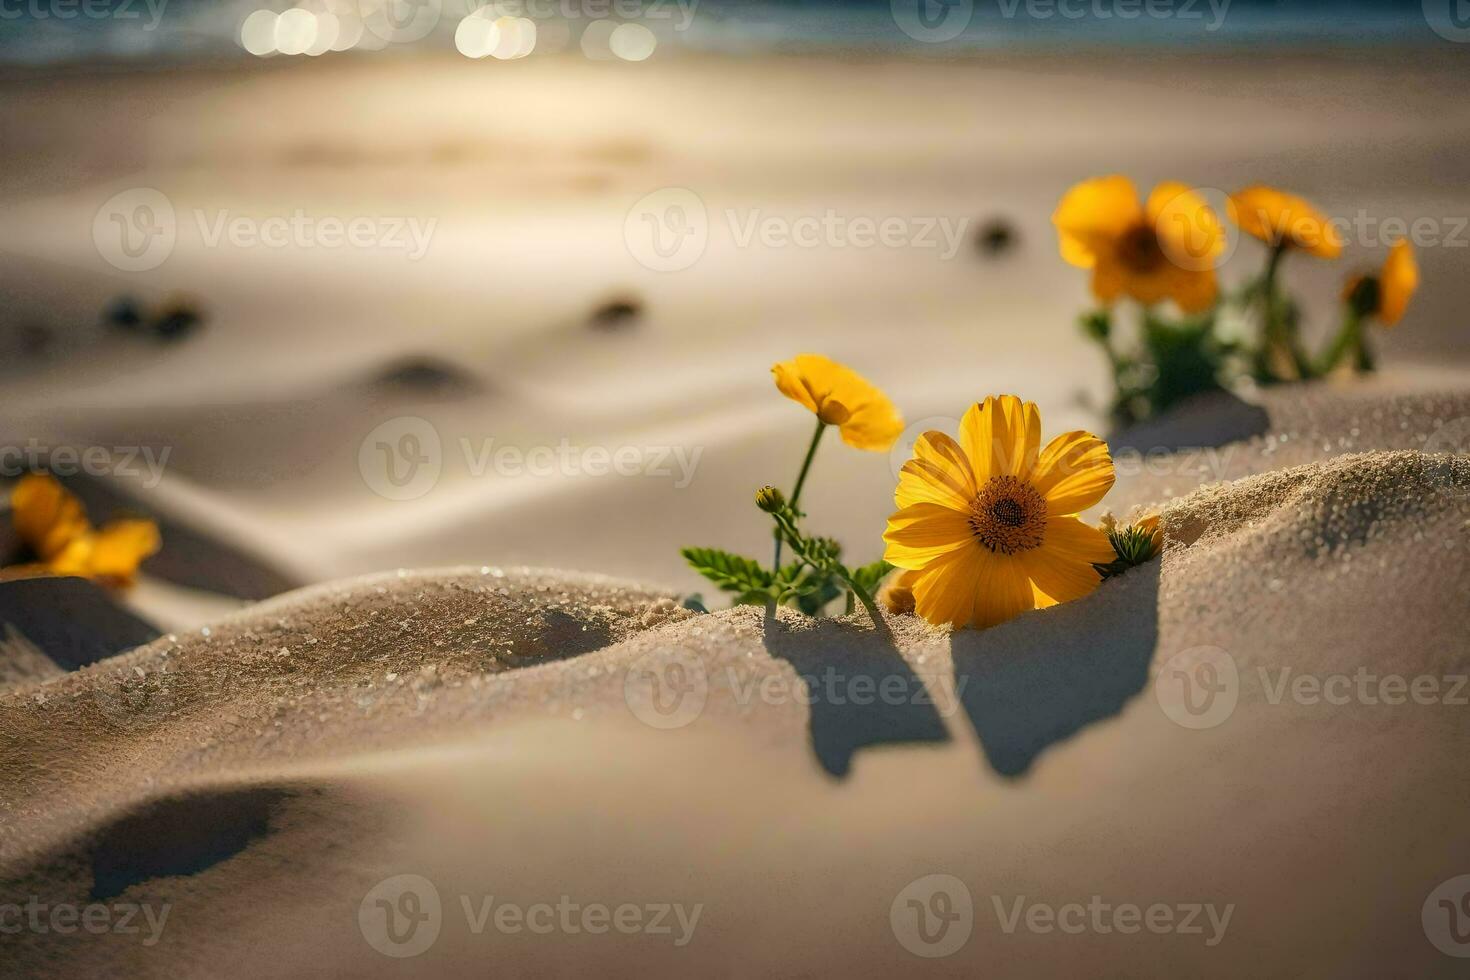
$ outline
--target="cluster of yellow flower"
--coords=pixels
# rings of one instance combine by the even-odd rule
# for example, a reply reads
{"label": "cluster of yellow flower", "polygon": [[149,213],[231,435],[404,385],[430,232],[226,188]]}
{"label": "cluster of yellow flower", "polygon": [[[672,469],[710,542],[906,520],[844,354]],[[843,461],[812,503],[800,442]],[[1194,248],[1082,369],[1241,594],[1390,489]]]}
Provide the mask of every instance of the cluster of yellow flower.
{"label": "cluster of yellow flower", "polygon": [[[1231,222],[1269,247],[1264,271],[1233,295],[1222,295],[1217,276],[1227,245],[1225,227],[1199,191],[1177,182],[1159,183],[1143,202],[1130,179],[1117,175],[1085,180],[1065,192],[1053,216],[1063,260],[1091,271],[1091,291],[1104,308],[1083,317],[1084,328],[1107,352],[1118,389],[1113,413],[1124,424],[1155,413],[1197,392],[1227,386],[1246,373],[1265,383],[1323,376],[1347,362],[1358,370],[1372,370],[1373,360],[1362,326],[1370,318],[1389,328],[1399,322],[1418,284],[1418,269],[1411,246],[1404,238],[1394,242],[1379,272],[1351,277],[1344,293],[1345,312],[1341,328],[1316,359],[1306,354],[1299,332],[1300,313],[1294,301],[1279,288],[1279,274],[1284,257],[1294,251],[1330,260],[1340,257],[1344,242],[1332,222],[1306,200],[1270,187],[1254,186],[1230,196],[1225,207]],[[1110,307],[1125,295],[1144,308],[1138,349],[1126,352],[1115,346]],[[1221,306],[1233,304],[1258,324],[1255,344],[1243,344],[1223,336],[1217,327]],[[1170,322],[1155,308],[1171,300],[1185,316]]]}
{"label": "cluster of yellow flower", "polygon": [[[883,392],[846,367],[819,355],[805,354],[772,367],[778,390],[816,415],[817,428],[790,498],[769,485],[757,492],[757,505],[775,519],[778,542],[772,567],[713,549],[684,549],[689,564],[743,603],[792,603],[815,614],[844,589],[867,608],[876,625],[882,623],[870,593],[885,577],[891,578],[881,595],[890,612],[914,612],[933,624],[983,627],[1087,594],[1105,577],[1153,558],[1162,544],[1155,518],[1136,527],[1098,529],[1076,515],[1101,501],[1115,480],[1107,444],[1086,431],[1066,432],[1042,446],[1038,406],[1012,395],[988,397],[965,412],[956,435],[927,430],[915,443],[913,458],[903,465],[894,498],[898,509],[888,520],[883,561],[854,570],[842,565],[837,543],[805,535],[799,523],[805,515],[797,506],[816,449],[827,426],[836,426],[847,445],[870,451],[889,451],[902,432],[903,418]],[[796,558],[782,565],[780,543],[790,544]]]}

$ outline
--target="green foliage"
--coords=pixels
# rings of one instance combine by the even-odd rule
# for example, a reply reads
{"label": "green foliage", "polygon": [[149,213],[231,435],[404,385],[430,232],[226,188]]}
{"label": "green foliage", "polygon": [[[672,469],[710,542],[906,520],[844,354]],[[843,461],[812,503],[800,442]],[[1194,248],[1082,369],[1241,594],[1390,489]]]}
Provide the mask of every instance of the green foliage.
{"label": "green foliage", "polygon": [[895,568],[885,560],[881,559],[867,565],[854,569],[851,573],[853,581],[863,588],[870,592],[876,591],[886,576]]}

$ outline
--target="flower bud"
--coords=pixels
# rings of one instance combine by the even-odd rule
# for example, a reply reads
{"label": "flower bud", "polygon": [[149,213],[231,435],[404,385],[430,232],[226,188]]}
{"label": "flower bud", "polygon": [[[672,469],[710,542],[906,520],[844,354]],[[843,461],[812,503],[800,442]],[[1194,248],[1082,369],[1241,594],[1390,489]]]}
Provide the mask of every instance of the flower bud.
{"label": "flower bud", "polygon": [[786,503],[784,496],[775,486],[765,485],[756,492],[756,501],[758,508],[767,513],[774,513],[782,509]]}

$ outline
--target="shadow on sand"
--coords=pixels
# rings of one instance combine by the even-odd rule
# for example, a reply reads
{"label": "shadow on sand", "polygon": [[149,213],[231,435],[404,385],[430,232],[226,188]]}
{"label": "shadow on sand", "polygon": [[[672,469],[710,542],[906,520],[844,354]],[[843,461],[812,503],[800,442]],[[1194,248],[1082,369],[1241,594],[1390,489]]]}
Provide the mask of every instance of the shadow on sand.
{"label": "shadow on sand", "polygon": [[1157,600],[1160,566],[1157,560],[1111,581],[1090,597],[980,632],[969,630],[953,633],[951,643],[957,689],[989,763],[1001,776],[1014,777],[1024,774],[1045,749],[1098,720],[1114,715],[1145,686],[1157,641]]}
{"label": "shadow on sand", "polygon": [[828,774],[843,779],[849,774],[853,754],[863,747],[888,744],[948,741],[949,735],[924,681],[899,653],[886,626],[877,631],[825,619],[797,631],[777,619],[772,608],[767,610],[764,623],[764,645],[772,657],[789,662],[808,688],[810,741],[817,761]]}

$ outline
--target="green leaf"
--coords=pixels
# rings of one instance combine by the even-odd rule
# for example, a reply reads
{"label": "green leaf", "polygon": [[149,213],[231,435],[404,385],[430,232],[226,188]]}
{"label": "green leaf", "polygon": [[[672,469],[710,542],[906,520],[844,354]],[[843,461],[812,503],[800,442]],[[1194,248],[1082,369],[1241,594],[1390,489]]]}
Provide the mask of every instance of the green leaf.
{"label": "green leaf", "polygon": [[851,577],[855,583],[871,594],[877,589],[883,580],[896,567],[881,559],[851,571]]}
{"label": "green leaf", "polygon": [[768,594],[773,581],[773,574],[754,560],[718,549],[706,548],[683,548],[680,552],[693,569],[723,590],[743,595],[757,590]]}

